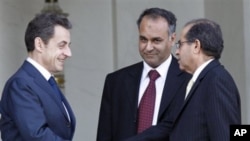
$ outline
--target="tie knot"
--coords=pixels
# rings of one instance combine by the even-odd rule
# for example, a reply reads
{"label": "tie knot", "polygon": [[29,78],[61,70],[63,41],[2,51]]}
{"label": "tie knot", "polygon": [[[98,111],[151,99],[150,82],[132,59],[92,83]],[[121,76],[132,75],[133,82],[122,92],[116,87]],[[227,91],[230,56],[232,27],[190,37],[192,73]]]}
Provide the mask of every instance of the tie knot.
{"label": "tie knot", "polygon": [[151,70],[148,75],[149,75],[150,80],[154,81],[161,75],[155,70]]}
{"label": "tie knot", "polygon": [[52,75],[48,81],[49,82],[51,86],[57,85],[57,83],[54,78]]}

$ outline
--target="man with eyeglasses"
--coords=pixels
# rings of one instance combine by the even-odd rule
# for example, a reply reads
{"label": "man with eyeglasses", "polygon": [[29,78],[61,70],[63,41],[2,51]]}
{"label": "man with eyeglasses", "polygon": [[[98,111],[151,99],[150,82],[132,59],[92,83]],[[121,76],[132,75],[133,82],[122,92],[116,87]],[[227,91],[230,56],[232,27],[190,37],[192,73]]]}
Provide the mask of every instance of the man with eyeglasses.
{"label": "man with eyeglasses", "polygon": [[170,141],[230,141],[230,124],[241,124],[240,96],[236,85],[230,73],[220,64],[219,60],[224,46],[222,34],[220,27],[216,22],[206,19],[197,19],[189,22],[185,25],[180,35],[180,39],[176,44],[176,53],[179,63],[179,68],[193,75],[187,86],[184,104],[174,123],[173,130],[170,137]]}

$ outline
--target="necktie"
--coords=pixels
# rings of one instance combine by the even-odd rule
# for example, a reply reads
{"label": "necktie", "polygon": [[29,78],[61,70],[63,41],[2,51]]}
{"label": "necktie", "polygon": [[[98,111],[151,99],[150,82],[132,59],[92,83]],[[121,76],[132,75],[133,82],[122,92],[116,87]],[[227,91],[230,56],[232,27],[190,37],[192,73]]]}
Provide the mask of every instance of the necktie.
{"label": "necktie", "polygon": [[64,108],[66,112],[68,120],[70,121],[71,120],[70,117],[69,113],[64,103],[66,101],[63,99],[63,95],[60,90],[58,86],[57,85],[56,81],[55,81],[54,77],[50,77],[50,79],[48,81],[57,94],[57,95],[60,99],[62,102]]}
{"label": "necktie", "polygon": [[191,89],[194,83],[195,82],[191,79],[190,79],[186,88],[186,92],[185,99],[186,99],[189,93],[189,92]]}
{"label": "necktie", "polygon": [[152,126],[152,122],[154,113],[155,99],[156,95],[155,80],[160,76],[158,72],[155,70],[151,70],[148,75],[149,75],[150,81],[142,97],[141,101],[139,105],[138,114],[138,124],[137,133],[139,133],[143,131],[151,126]]}
{"label": "necktie", "polygon": [[63,97],[61,92],[58,86],[57,85],[56,81],[55,81],[54,77],[50,77],[50,79],[48,81],[57,94],[60,99],[62,100],[62,96]]}

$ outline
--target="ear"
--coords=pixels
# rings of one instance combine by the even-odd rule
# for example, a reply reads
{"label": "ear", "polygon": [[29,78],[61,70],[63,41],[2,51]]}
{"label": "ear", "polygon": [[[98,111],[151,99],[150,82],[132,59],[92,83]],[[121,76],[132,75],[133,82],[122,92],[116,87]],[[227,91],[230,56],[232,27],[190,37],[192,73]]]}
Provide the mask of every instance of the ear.
{"label": "ear", "polygon": [[45,45],[43,41],[40,37],[36,37],[34,40],[35,50],[40,51],[38,52],[42,52],[43,49]]}
{"label": "ear", "polygon": [[194,44],[195,44],[195,48],[194,49],[195,53],[200,53],[201,51],[201,44],[199,40],[197,39],[195,39]]}
{"label": "ear", "polygon": [[175,32],[173,33],[169,36],[169,40],[171,43],[173,47],[175,44],[176,37],[176,33]]}

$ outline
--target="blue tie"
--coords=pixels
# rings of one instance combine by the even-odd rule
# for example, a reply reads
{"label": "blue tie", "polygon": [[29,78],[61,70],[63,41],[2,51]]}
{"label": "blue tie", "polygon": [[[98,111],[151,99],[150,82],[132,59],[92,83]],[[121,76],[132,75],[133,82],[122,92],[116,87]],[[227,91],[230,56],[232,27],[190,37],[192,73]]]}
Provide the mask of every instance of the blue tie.
{"label": "blue tie", "polygon": [[51,76],[49,80],[48,81],[57,94],[61,100],[63,100],[62,97],[63,97],[61,92],[58,86],[57,85],[56,81],[55,81],[54,77]]}
{"label": "blue tie", "polygon": [[48,81],[52,87],[55,91],[62,102],[64,108],[66,112],[68,120],[70,121],[71,119],[70,120],[70,115],[68,114],[70,114],[66,107],[68,106],[66,105],[65,104],[66,100],[63,99],[63,95],[60,90],[58,86],[57,85],[56,81],[55,81],[54,77],[51,76],[49,80]]}

